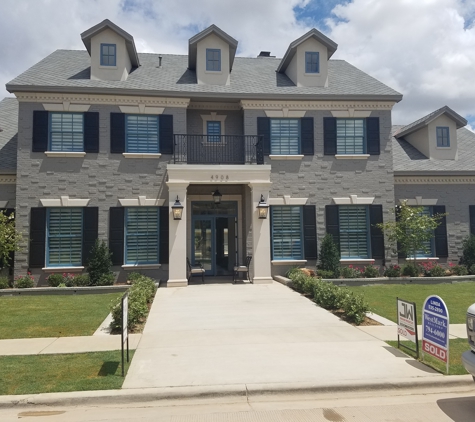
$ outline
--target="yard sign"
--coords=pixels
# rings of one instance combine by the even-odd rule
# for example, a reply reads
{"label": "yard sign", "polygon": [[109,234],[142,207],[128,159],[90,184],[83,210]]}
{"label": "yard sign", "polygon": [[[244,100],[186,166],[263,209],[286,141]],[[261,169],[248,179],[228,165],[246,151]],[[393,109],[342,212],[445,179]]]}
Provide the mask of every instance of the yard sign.
{"label": "yard sign", "polygon": [[423,307],[423,334],[422,347],[423,351],[446,363],[447,374],[448,374],[449,360],[449,313],[446,305],[442,299],[438,296],[433,295],[426,298]]}
{"label": "yard sign", "polygon": [[127,357],[127,362],[129,362],[129,353],[128,318],[128,293],[125,293],[122,299],[122,321],[121,340],[122,348],[121,346],[122,354],[122,376],[125,377],[124,360],[124,343],[126,343]]}
{"label": "yard sign", "polygon": [[[419,359],[419,348],[417,327],[416,304],[413,302],[409,302],[399,298],[397,298],[397,321],[398,343],[398,348],[403,347],[415,352]],[[400,343],[400,336],[404,337],[412,342],[414,342],[416,346],[416,350],[411,349],[408,347]]]}

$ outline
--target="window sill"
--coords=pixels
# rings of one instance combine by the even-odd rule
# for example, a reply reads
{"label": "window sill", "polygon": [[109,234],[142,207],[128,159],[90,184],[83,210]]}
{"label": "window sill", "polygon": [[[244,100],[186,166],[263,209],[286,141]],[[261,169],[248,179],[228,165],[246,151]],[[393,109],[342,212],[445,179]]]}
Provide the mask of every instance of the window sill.
{"label": "window sill", "polygon": [[304,73],[304,76],[316,77],[320,77],[321,75],[321,73],[319,72],[313,72],[309,73]]}
{"label": "window sill", "polygon": [[441,150],[450,150],[451,148],[451,146],[436,146],[436,149]]}
{"label": "window sill", "polygon": [[279,266],[290,265],[305,265],[307,262],[307,260],[272,260],[271,263],[273,265]]}
{"label": "window sill", "polygon": [[370,156],[370,154],[336,154],[335,157],[337,159],[354,159],[367,160]]}
{"label": "window sill", "polygon": [[340,264],[374,264],[375,260],[373,259],[340,259]]}
{"label": "window sill", "polygon": [[41,269],[46,273],[59,273],[74,272],[83,271],[85,267],[83,266],[72,266],[67,267],[45,267]]}
{"label": "window sill", "polygon": [[127,265],[122,265],[122,269],[126,271],[130,271],[140,269],[144,270],[147,269],[157,269],[161,267],[161,264],[139,264],[135,265],[129,264],[125,264]]}
{"label": "window sill", "polygon": [[205,73],[208,74],[221,74],[224,72],[220,71],[217,71],[205,70]]}
{"label": "window sill", "polygon": [[81,158],[85,156],[87,152],[73,152],[53,151],[45,151],[44,154],[48,157],[54,157],[73,158]]}
{"label": "window sill", "polygon": [[112,66],[114,65],[108,66],[110,65],[99,65],[99,69],[118,69],[118,66],[116,65]]}
{"label": "window sill", "polygon": [[421,262],[426,261],[437,261],[440,259],[437,257],[416,257],[415,259],[413,258],[405,258],[406,261],[417,261]]}
{"label": "window sill", "polygon": [[161,153],[123,153],[124,158],[131,159],[157,159],[161,157]]}
{"label": "window sill", "polygon": [[274,155],[269,155],[269,158],[272,160],[302,160],[304,156],[305,155],[278,155],[272,154]]}

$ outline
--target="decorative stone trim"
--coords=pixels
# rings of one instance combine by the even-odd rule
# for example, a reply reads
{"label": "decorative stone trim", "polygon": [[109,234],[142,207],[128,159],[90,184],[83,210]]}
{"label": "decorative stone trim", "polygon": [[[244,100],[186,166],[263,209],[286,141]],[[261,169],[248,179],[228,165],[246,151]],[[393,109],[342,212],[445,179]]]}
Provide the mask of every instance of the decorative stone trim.
{"label": "decorative stone trim", "polygon": [[227,115],[218,115],[217,112],[211,112],[210,115],[201,115],[201,117],[203,121],[203,134],[207,135],[207,122],[210,121],[219,121],[221,124],[221,135],[225,135],[225,122]]}
{"label": "decorative stone trim", "polygon": [[410,262],[417,261],[415,262],[433,261],[437,261],[440,259],[437,257],[417,257],[415,258],[405,258],[406,261],[412,261]]}
{"label": "decorative stone trim", "polygon": [[394,183],[399,185],[414,184],[426,185],[429,184],[475,184],[475,176],[394,176]]}
{"label": "decorative stone trim", "polygon": [[349,160],[349,159],[353,160],[354,159],[365,160],[369,159],[370,155],[368,154],[338,154],[334,156],[337,159],[345,159]]}
{"label": "decorative stone trim", "polygon": [[358,195],[349,195],[348,197],[338,198],[332,198],[334,203],[337,205],[369,205],[373,204],[375,198],[373,197],[358,197]]}
{"label": "decorative stone trim", "polygon": [[86,207],[90,201],[90,199],[70,199],[69,196],[61,196],[61,199],[39,199],[43,207]]}
{"label": "decorative stone trim", "polygon": [[272,259],[271,264],[277,266],[296,265],[305,265],[307,262],[307,260],[273,260]]}
{"label": "decorative stone trim", "polygon": [[269,155],[269,158],[272,160],[302,160],[304,157],[304,155]]}
{"label": "decorative stone trim", "polygon": [[61,103],[43,103],[43,106],[46,111],[53,111],[76,112],[87,112],[91,106],[87,104],[73,104],[72,105],[70,101],[64,101]]}
{"label": "decorative stone trim", "polygon": [[76,266],[72,267],[45,267],[41,269],[46,273],[56,273],[75,272],[81,272],[86,268],[83,266]]}
{"label": "decorative stone trim", "polygon": [[120,109],[122,113],[131,114],[141,114],[158,115],[163,114],[165,108],[163,107],[155,107],[147,106],[143,103],[139,103],[138,105],[134,106],[119,106]]}
{"label": "decorative stone trim", "polygon": [[423,199],[422,196],[418,196],[414,198],[416,199],[399,199],[399,203],[401,203],[406,202],[407,205],[412,206],[429,206],[436,205],[438,201],[438,199]]}
{"label": "decorative stone trim", "polygon": [[215,110],[217,109],[221,111],[237,111],[241,110],[241,105],[238,103],[229,103],[221,102],[223,103],[209,102],[190,102],[188,109],[207,110]]}
{"label": "decorative stone trim", "polygon": [[138,270],[153,269],[157,269],[161,267],[161,264],[141,264],[131,265],[127,264],[121,266],[123,270],[128,271]]}
{"label": "decorative stone trim", "polygon": [[48,157],[52,157],[71,158],[81,158],[85,156],[87,152],[69,152],[45,151],[44,154]]}
{"label": "decorative stone trim", "polygon": [[290,110],[287,108],[282,108],[282,110],[265,110],[266,116],[270,118],[301,118],[305,116],[306,110]]}
{"label": "decorative stone trim", "polygon": [[159,153],[123,153],[124,158],[129,159],[159,159],[161,156],[161,154]]}
{"label": "decorative stone trim", "polygon": [[165,199],[152,198],[148,199],[144,196],[138,196],[138,198],[134,199],[119,199],[119,203],[124,207],[130,207],[151,206],[161,206],[165,203]]}
{"label": "decorative stone trim", "polygon": [[374,264],[375,260],[373,259],[340,259],[340,264],[349,265],[354,264],[359,265]]}
{"label": "decorative stone trim", "polygon": [[0,185],[11,184],[16,184],[16,175],[0,175]]}
{"label": "decorative stone trim", "polygon": [[241,108],[246,109],[275,110],[281,110],[285,108],[293,110],[344,110],[346,111],[350,109],[363,110],[390,110],[397,103],[393,101],[350,101],[352,100],[344,101],[290,101],[268,100],[241,100]]}
{"label": "decorative stone trim", "polygon": [[370,117],[372,111],[368,110],[355,110],[354,108],[350,108],[347,110],[331,111],[333,117],[338,118],[365,118]]}
{"label": "decorative stone trim", "polygon": [[284,195],[283,197],[271,198],[268,199],[269,206],[270,205],[304,205],[308,202],[308,198],[291,198],[290,195]]}

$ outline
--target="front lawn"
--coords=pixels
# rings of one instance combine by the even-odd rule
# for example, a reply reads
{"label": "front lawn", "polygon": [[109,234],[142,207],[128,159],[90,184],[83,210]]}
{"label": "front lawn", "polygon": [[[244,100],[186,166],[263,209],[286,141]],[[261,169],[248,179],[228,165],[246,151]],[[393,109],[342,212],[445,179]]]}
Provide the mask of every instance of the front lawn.
{"label": "front lawn", "polygon": [[417,284],[395,285],[380,285],[356,287],[349,287],[352,291],[363,293],[365,298],[373,312],[397,323],[397,297],[408,301],[415,302],[417,314],[418,324],[421,324],[422,307],[425,300],[429,295],[437,295],[441,297],[448,307],[450,319],[450,323],[465,323],[466,313],[468,307],[475,302],[475,282],[466,282],[454,284],[443,284],[421,285]]}
{"label": "front lawn", "polygon": [[0,297],[0,339],[32,338],[43,337],[86,336],[93,334],[109,313],[109,306],[111,301],[124,293],[115,293],[111,294],[71,295],[18,296],[10,297]]}
{"label": "front lawn", "polygon": [[[121,363],[121,351],[102,352],[71,354],[12,356],[0,356],[0,395],[30,394],[58,392],[116,389],[121,388],[123,381]],[[130,363],[125,362],[125,372],[126,374]],[[130,350],[130,362],[135,351]]]}

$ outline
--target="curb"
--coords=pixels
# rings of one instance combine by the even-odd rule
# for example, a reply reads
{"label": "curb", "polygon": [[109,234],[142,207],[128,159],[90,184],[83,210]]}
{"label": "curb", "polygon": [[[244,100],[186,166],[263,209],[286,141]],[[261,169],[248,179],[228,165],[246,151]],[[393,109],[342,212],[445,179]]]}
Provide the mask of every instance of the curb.
{"label": "curb", "polygon": [[24,296],[29,295],[33,296],[38,295],[68,295],[91,294],[99,294],[120,292],[124,292],[129,289],[130,285],[123,284],[125,285],[97,286],[73,287],[45,287],[21,288],[16,288],[0,290],[0,296]]}
{"label": "curb", "polygon": [[438,375],[427,377],[364,381],[346,380],[326,384],[298,383],[288,383],[217,385],[193,387],[175,387],[111,390],[85,391],[61,393],[45,393],[29,395],[20,395],[0,396],[0,408],[26,407],[31,405],[58,406],[69,406],[136,403],[165,400],[200,399],[215,399],[219,398],[236,399],[257,399],[262,396],[295,395],[333,393],[388,391],[427,389],[436,390],[444,388],[458,388],[466,391],[475,390],[475,384],[471,375],[457,375],[451,376]]}

